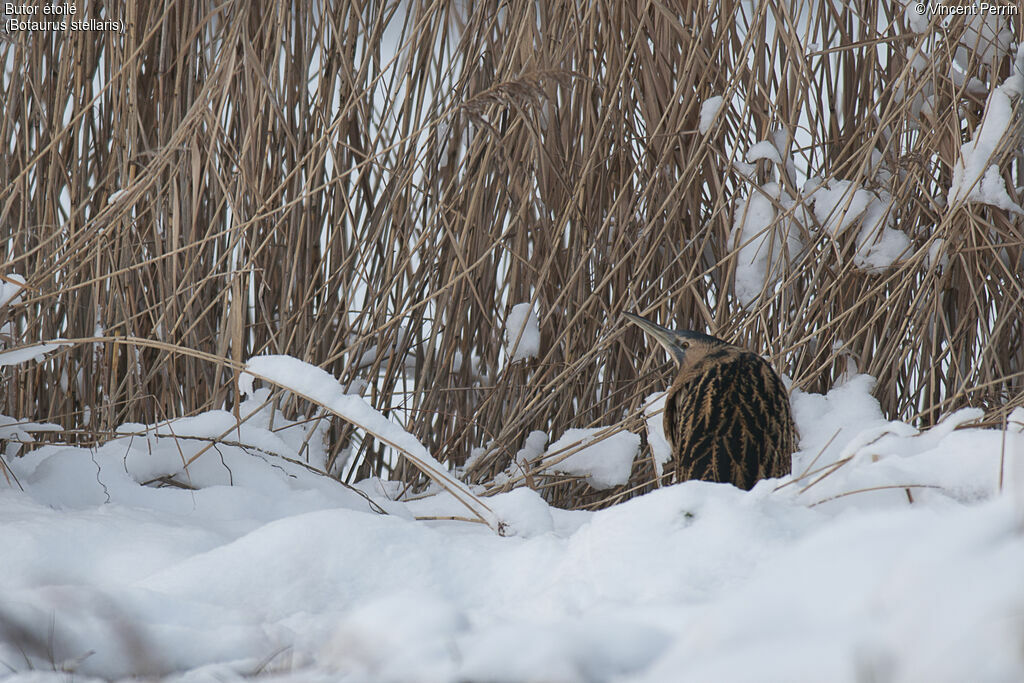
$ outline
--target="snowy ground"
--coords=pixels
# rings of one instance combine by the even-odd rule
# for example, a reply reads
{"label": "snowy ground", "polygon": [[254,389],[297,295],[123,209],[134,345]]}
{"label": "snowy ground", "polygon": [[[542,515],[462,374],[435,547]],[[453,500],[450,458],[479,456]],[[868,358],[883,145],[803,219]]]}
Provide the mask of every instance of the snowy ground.
{"label": "snowy ground", "polygon": [[[96,450],[49,446],[8,462],[21,485],[0,483],[0,678],[37,681],[68,680],[53,667],[75,672],[74,681],[152,673],[181,681],[228,680],[258,673],[273,681],[1024,681],[1024,423],[1024,411],[1017,411],[1008,431],[951,427],[978,414],[963,411],[925,434],[882,418],[867,377],[859,376],[825,396],[798,394],[793,398],[802,440],[794,470],[819,472],[781,488],[778,480],[761,482],[752,492],[698,481],[672,486],[596,514],[552,509],[526,488],[487,500],[513,534],[502,538],[482,524],[415,520],[423,516],[466,513],[445,494],[401,504],[387,499],[388,483],[364,482],[360,495],[279,456],[308,437],[301,426],[275,432],[257,418],[194,460],[185,478],[180,465],[210,444],[201,437],[230,429],[231,415],[214,413],[163,426],[164,437],[142,427]],[[195,490],[140,485],[173,474]]]}

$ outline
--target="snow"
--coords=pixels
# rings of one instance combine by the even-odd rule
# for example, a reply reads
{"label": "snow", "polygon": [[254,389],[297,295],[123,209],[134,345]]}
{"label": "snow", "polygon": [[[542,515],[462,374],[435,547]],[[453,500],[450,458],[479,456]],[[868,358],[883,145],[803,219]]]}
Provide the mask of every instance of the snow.
{"label": "snow", "polygon": [[[397,349],[405,346],[409,333],[406,328],[400,327],[397,331],[395,338],[389,346],[383,350],[376,343],[365,350],[355,362],[356,368],[360,370],[369,369],[381,356],[384,367],[395,356]],[[402,360],[403,368],[415,370],[415,355],[408,351]]]}
{"label": "snow", "polygon": [[702,102],[700,109],[698,130],[701,135],[707,134],[723,109],[724,99],[722,96],[713,96]]}
{"label": "snow", "polygon": [[905,233],[890,227],[893,222],[893,198],[888,192],[878,191],[875,197],[868,206],[863,219],[863,227],[857,238],[858,247],[854,257],[855,267],[871,272],[878,272],[891,266],[910,250],[911,242]]}
{"label": "snow", "polygon": [[[447,491],[415,500],[396,500],[403,487],[374,478],[351,489],[317,471],[319,431],[275,413],[268,388],[255,390],[240,407],[241,426],[224,410],[152,425],[124,425],[113,439],[93,449],[54,444],[5,460],[17,482],[0,476],[0,536],[4,580],[0,590],[0,663],[18,681],[101,680],[148,674],[172,681],[238,681],[258,673],[277,681],[659,681],[784,680],[1001,681],[1024,677],[1024,582],[1024,408],[1011,413],[1006,430],[972,427],[982,411],[965,408],[925,431],[886,419],[871,393],[875,380],[860,374],[823,395],[793,391],[793,408],[801,439],[792,477],[761,482],[751,491],[701,481],[670,485],[600,512],[556,510],[525,486],[485,499],[509,533],[502,537],[483,524],[439,520],[462,509]],[[640,445],[637,434],[590,429],[567,432],[545,449],[543,432],[526,435],[519,453],[527,463],[583,440],[583,448],[560,462],[604,485],[623,481]],[[270,357],[251,361],[248,369],[366,420],[333,378],[307,365]],[[644,416],[656,425],[662,394],[645,401]],[[407,438],[391,423],[375,426],[396,442]]]}
{"label": "snow", "polygon": [[974,200],[1008,211],[1024,215],[1024,209],[1009,197],[1005,182],[996,165],[991,165],[987,169],[978,186],[968,194]]}
{"label": "snow", "polygon": [[664,411],[667,392],[657,392],[647,397],[644,404],[644,412],[648,441],[653,457],[657,476],[661,476],[664,472],[665,465],[671,458],[671,448],[664,431]]}
{"label": "snow", "polygon": [[832,180],[814,186],[813,198],[815,215],[822,224],[826,232],[833,237],[838,237],[854,224],[862,216],[873,197],[873,193],[868,190],[857,188],[851,180]]}
{"label": "snow", "polygon": [[535,430],[528,434],[523,447],[517,453],[514,458],[514,462],[521,467],[525,468],[529,466],[540,456],[544,453],[546,442],[547,444],[547,436],[543,431]]}
{"label": "snow", "polygon": [[505,330],[505,345],[506,353],[512,363],[514,362],[537,356],[540,349],[540,341],[539,320],[536,313],[529,303],[520,303],[513,306],[507,315]]}
{"label": "snow", "polygon": [[13,273],[5,276],[0,276],[0,309],[20,302],[25,288],[26,281],[24,277],[18,274]]}
{"label": "snow", "polygon": [[574,428],[568,430],[545,451],[545,462],[553,471],[585,477],[588,484],[597,489],[604,489],[624,484],[628,481],[634,460],[640,446],[640,435],[625,431],[603,434],[606,430],[599,428]]}
{"label": "snow", "polygon": [[856,239],[857,248],[854,257],[854,266],[870,272],[878,272],[891,266],[910,251],[911,242],[905,233],[891,227],[894,221],[893,196],[884,190],[867,190],[848,180],[831,180],[813,186],[808,200],[814,204],[814,213],[826,232],[834,238],[838,238],[853,226],[861,224]]}
{"label": "snow", "polygon": [[296,395],[315,402],[340,417],[361,428],[383,443],[397,450],[424,474],[439,484],[482,521],[497,528],[497,521],[487,506],[460,481],[454,478],[427,450],[414,436],[379,412],[360,396],[346,394],[338,380],[326,371],[295,358],[283,355],[268,355],[251,358],[238,381],[242,394],[253,395],[253,381],[258,378],[289,390]]}
{"label": "snow", "polygon": [[945,241],[941,238],[935,238],[932,242],[928,249],[926,257],[926,263],[929,268],[935,268],[940,271],[944,270],[948,267],[949,257],[945,248]]}
{"label": "snow", "polygon": [[916,33],[926,33],[929,29],[929,14],[918,9],[920,6],[918,0],[909,0],[905,3],[904,18],[909,28]]}
{"label": "snow", "polygon": [[766,159],[780,165],[783,163],[782,158],[777,148],[772,142],[766,141],[760,141],[752,146],[745,155],[748,162],[753,163],[762,159]]}
{"label": "snow", "polygon": [[963,67],[970,63],[971,55],[976,56],[982,63],[989,64],[1008,53],[1013,40],[1013,33],[1010,29],[1007,16],[998,14],[989,8],[998,7],[997,3],[983,2],[973,2],[975,11],[965,15],[964,30],[959,41],[960,45],[956,53],[956,59]]}
{"label": "snow", "polygon": [[1020,133],[1014,125],[1014,103],[1024,92],[1024,44],[1018,50],[1013,73],[999,86],[992,90],[986,103],[984,117],[970,140],[960,147],[960,154],[954,164],[952,181],[948,190],[947,201],[949,205],[972,201],[990,205],[1019,214],[1024,214],[1024,209],[1010,198],[1003,178],[996,163],[1003,149],[1009,144],[1020,145]]}
{"label": "snow", "polygon": [[5,446],[3,454],[13,457],[19,454],[24,444],[34,443],[33,432],[57,432],[63,430],[59,425],[48,423],[41,423],[19,420],[0,414],[0,443]]}
{"label": "snow", "polygon": [[18,364],[33,360],[38,361],[43,359],[45,355],[61,347],[70,345],[70,342],[63,342],[58,341],[54,342],[37,344],[31,346],[16,348],[6,351],[0,351],[0,367]]}
{"label": "snow", "polygon": [[[327,372],[291,357],[267,356],[251,359],[240,381],[247,397],[234,412],[218,410],[150,425],[126,424],[95,448],[57,443],[26,451],[39,433],[60,431],[59,426],[0,415],[0,670],[8,681],[99,681],[141,676],[177,681],[507,681],[1024,681],[1024,407],[1013,410],[1003,429],[972,426],[984,415],[977,407],[958,410],[927,430],[887,418],[873,395],[874,379],[855,371],[825,395],[794,391],[792,401],[801,442],[789,477],[761,482],[751,491],[699,481],[670,485],[599,512],[555,509],[525,486],[490,496],[460,481],[409,432],[354,393]],[[745,306],[770,290],[803,247],[798,236],[817,219],[828,239],[853,238],[855,266],[870,271],[885,269],[910,252],[910,239],[895,226],[890,172],[875,151],[866,179],[811,180],[793,197],[777,181],[751,187],[734,205],[733,242],[738,250],[735,292]],[[986,101],[983,119],[957,154],[948,194],[935,200],[952,208],[970,201],[1024,215],[1004,178],[1017,178],[1000,164],[1004,150],[1021,144],[1014,112],[1024,91],[1024,45],[1003,84],[989,84],[963,70],[973,54],[992,65],[1012,48],[1008,22],[983,11],[967,14],[950,78]],[[545,431],[529,432],[520,443],[497,444],[523,473],[542,463],[602,488],[625,484],[640,450],[642,435],[609,427],[567,430],[551,444]],[[435,483],[414,499],[399,482],[369,479],[348,487],[327,474],[327,417],[338,415],[419,467]],[[539,318],[531,303],[518,303],[505,316],[505,352],[509,363],[540,356]],[[749,179],[765,159],[793,180],[792,142],[779,131],[730,164]],[[924,74],[940,23],[909,2],[903,18],[922,47],[908,48],[912,71]],[[645,399],[640,414],[657,473],[671,465],[662,423],[665,393]],[[284,419],[268,386],[254,387],[259,379],[314,402],[314,415]],[[933,117],[942,98],[911,80],[895,97],[914,96],[910,118]],[[41,359],[64,344],[60,341],[0,351],[0,367]],[[716,95],[700,104],[698,130],[706,136],[724,114],[725,98]],[[25,278],[0,276],[0,309],[21,302]],[[371,347],[353,363],[363,368],[405,346],[402,330],[391,347]],[[930,236],[925,257],[930,268],[949,267],[944,239]],[[451,368],[488,381],[479,356],[455,356]],[[443,143],[466,149],[472,127],[457,141],[437,127]],[[107,198],[111,205],[129,198],[120,189]],[[462,521],[468,510],[486,525]]]}
{"label": "snow", "polygon": [[[737,260],[735,291],[743,306],[747,306],[756,301],[769,282],[774,283],[781,279],[787,263],[796,258],[803,246],[799,237],[801,224],[807,226],[808,216],[804,205],[798,205],[778,183],[767,183],[739,201],[735,211],[731,241],[740,248]],[[776,206],[782,209],[782,220]]]}

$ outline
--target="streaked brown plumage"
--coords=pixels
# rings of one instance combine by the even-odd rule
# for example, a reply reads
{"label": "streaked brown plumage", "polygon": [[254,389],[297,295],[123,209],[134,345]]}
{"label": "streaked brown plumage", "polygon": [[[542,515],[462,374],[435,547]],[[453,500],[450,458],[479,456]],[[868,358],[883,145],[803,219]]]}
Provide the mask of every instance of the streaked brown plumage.
{"label": "streaked brown plumage", "polygon": [[626,312],[627,317],[665,347],[678,365],[679,371],[668,391],[664,416],[664,430],[671,447],[676,481],[692,479],[730,483],[748,490],[760,479],[784,476],[791,472],[791,457],[796,445],[796,433],[787,392],[781,380],[768,363],[756,354],[711,336],[696,332],[669,330],[641,317]]}

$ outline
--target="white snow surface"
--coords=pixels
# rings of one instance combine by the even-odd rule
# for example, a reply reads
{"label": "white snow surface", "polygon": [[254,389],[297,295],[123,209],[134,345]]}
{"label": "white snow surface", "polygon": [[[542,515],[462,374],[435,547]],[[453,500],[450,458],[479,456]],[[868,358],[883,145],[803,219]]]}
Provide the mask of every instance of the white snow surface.
{"label": "white snow surface", "polygon": [[540,349],[540,339],[539,320],[536,313],[528,302],[514,305],[510,310],[506,319],[505,334],[505,344],[506,354],[512,362],[518,361],[537,356]]}
{"label": "white snow surface", "polygon": [[587,483],[597,489],[605,489],[626,483],[629,478],[633,462],[641,443],[640,435],[625,431],[621,431],[602,436],[601,428],[576,428],[566,430],[562,436],[548,447],[545,453],[545,463],[550,463],[553,471],[586,477]]}
{"label": "white snow surface", "polygon": [[[739,248],[736,271],[736,293],[743,305],[747,306],[758,300],[768,283],[774,283],[782,278],[786,264],[795,260],[803,246],[800,237],[800,226],[809,224],[809,216],[804,205],[798,203],[777,183],[766,183],[738,201],[735,210],[731,242]],[[778,156],[776,149],[771,143],[764,142],[759,144],[767,145]]]}
{"label": "white snow surface", "polygon": [[482,520],[496,527],[497,522],[490,510],[479,502],[462,482],[456,479],[427,450],[416,437],[388,418],[360,396],[348,394],[336,378],[324,370],[296,358],[284,355],[266,355],[252,358],[246,363],[246,371],[240,375],[239,386],[244,395],[255,396],[253,385],[256,378],[268,381],[297,395],[314,401],[354,425],[361,428],[378,440],[395,449],[435,482],[447,487],[467,507]]}
{"label": "white snow surface", "polygon": [[698,129],[702,136],[708,132],[718,117],[723,107],[724,99],[722,96],[713,96],[702,102],[700,109]]}
{"label": "white snow surface", "polygon": [[653,393],[644,402],[644,411],[648,442],[652,454],[657,475],[662,475],[666,464],[671,458],[671,448],[664,431],[664,414],[667,391]]}
{"label": "white snow surface", "polygon": [[1005,182],[996,163],[1002,150],[1009,146],[1018,146],[1022,143],[1019,125],[1014,124],[1014,102],[1024,95],[1024,44],[1018,50],[1012,74],[989,94],[982,122],[974,132],[970,141],[963,144],[960,149],[960,157],[955,160],[952,180],[947,197],[947,203],[951,206],[959,202],[970,201],[987,204],[1018,214],[1024,214],[1024,209],[1009,196]]}
{"label": "white snow surface", "polygon": [[916,33],[925,33],[929,28],[929,15],[925,12],[919,11],[918,0],[906,0],[905,4],[904,15],[905,20],[909,28]]}
{"label": "white snow surface", "polygon": [[39,362],[49,353],[63,346],[70,345],[70,343],[57,341],[55,342],[45,343],[11,349],[6,351],[0,351],[0,367],[15,365],[34,360]]}
{"label": "white snow surface", "polygon": [[751,146],[746,155],[747,162],[752,163],[762,159],[766,159],[780,165],[783,163],[781,155],[775,145],[771,141],[763,140]]}
{"label": "white snow surface", "polygon": [[22,297],[25,287],[26,279],[19,274],[13,273],[0,278],[0,308],[19,303]]}
{"label": "white snow surface", "polygon": [[970,3],[975,11],[965,14],[964,31],[959,40],[960,45],[956,53],[956,59],[964,67],[970,62],[972,55],[978,57],[982,63],[989,64],[1007,54],[1013,42],[1013,33],[1010,28],[1009,15],[998,13],[999,4],[990,2],[978,2]]}
{"label": "white snow surface", "polygon": [[814,185],[808,201],[813,202],[815,215],[827,233],[836,239],[855,224],[861,225],[856,237],[857,248],[854,257],[855,267],[871,272],[881,271],[890,266],[909,252],[911,242],[905,233],[891,227],[894,221],[893,196],[884,190],[873,191],[859,187],[856,183],[846,180],[833,180]]}
{"label": "white snow surface", "polygon": [[[413,518],[465,513],[447,493],[401,503],[395,483],[370,480],[350,489],[306,467],[308,432],[266,411],[266,392],[255,392],[239,411],[254,418],[213,442],[233,422],[229,413],[217,412],[149,427],[127,425],[116,438],[97,448],[51,445],[6,461],[12,478],[0,474],[0,668],[10,681],[82,681],[150,674],[171,681],[235,681],[258,672],[271,681],[568,681],[1005,681],[1024,680],[1024,409],[1011,414],[1006,431],[969,426],[981,411],[961,410],[925,432],[884,419],[868,376],[858,375],[824,395],[793,392],[794,415],[802,438],[792,477],[761,482],[750,492],[706,482],[678,483],[596,513],[552,508],[526,487],[487,499],[515,535],[501,537],[482,524]],[[637,449],[632,439],[620,443],[622,461]],[[536,453],[543,437],[531,434],[524,447]]]}
{"label": "white snow surface", "polygon": [[929,268],[936,268],[941,271],[948,267],[949,257],[945,250],[945,240],[941,238],[935,238],[932,242],[927,251],[926,263]]}
{"label": "white snow surface", "polygon": [[537,429],[528,434],[523,447],[517,453],[514,458],[515,463],[521,467],[525,468],[531,466],[534,461],[544,453],[547,437],[546,433]]}

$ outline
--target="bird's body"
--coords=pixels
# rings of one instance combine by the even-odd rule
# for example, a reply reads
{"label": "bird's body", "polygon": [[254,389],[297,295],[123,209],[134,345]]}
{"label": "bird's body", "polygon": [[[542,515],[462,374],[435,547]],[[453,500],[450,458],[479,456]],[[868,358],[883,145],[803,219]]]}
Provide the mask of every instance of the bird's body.
{"label": "bird's body", "polygon": [[677,363],[679,371],[668,391],[664,416],[664,430],[672,450],[672,463],[677,481],[692,479],[730,483],[748,490],[760,479],[784,476],[791,472],[791,456],[796,446],[796,433],[787,392],[780,378],[760,356],[714,337],[694,332],[669,330],[638,316],[625,315],[665,346]]}

